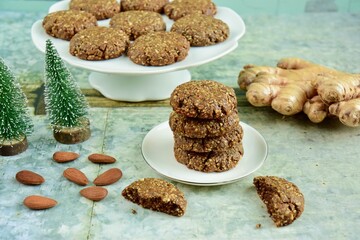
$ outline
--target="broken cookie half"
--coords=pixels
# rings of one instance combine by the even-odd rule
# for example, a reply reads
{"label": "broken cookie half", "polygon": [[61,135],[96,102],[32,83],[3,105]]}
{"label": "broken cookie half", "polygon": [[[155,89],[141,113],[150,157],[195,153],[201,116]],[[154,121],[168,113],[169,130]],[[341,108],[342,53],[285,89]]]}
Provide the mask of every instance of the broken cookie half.
{"label": "broken cookie half", "polygon": [[187,203],[183,193],[177,188],[172,184],[164,180],[156,178],[144,178],[136,181],[131,184],[125,188],[122,192],[124,198],[137,204],[142,206],[142,207],[156,211],[163,212],[175,216],[180,216],[184,215],[186,209]]}
{"label": "broken cookie half", "polygon": [[285,226],[290,224],[298,218],[299,218],[304,210],[304,197],[297,186],[290,182],[285,179],[274,176],[259,176],[254,178],[253,182],[256,188],[257,192],[259,196],[266,206],[267,210],[277,227]]}

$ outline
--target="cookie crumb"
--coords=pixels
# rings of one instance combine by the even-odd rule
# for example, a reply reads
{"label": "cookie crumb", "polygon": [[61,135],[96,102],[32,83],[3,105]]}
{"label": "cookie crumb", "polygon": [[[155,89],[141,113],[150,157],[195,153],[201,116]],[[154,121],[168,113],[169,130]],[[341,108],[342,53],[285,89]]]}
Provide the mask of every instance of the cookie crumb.
{"label": "cookie crumb", "polygon": [[132,214],[135,214],[133,215],[137,214],[137,211],[135,209],[131,209]]}
{"label": "cookie crumb", "polygon": [[257,224],[256,225],[256,229],[260,229],[262,225],[259,223]]}

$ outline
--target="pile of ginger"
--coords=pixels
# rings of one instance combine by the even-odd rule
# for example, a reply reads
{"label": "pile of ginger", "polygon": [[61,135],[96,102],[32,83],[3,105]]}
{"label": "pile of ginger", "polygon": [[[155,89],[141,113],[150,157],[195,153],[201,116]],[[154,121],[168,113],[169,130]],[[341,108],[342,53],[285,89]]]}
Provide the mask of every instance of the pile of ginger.
{"label": "pile of ginger", "polygon": [[312,122],[317,123],[322,122],[326,117],[331,116],[338,117],[341,122],[346,125],[352,127],[356,127],[360,126],[360,74],[354,74],[346,73],[332,69],[297,58],[286,58],[280,60],[275,67],[248,65],[244,66],[238,77],[238,83],[241,89],[246,90],[246,99],[253,105],[258,107],[265,106],[270,106],[279,113],[288,116],[294,115],[303,111],[309,118]]}

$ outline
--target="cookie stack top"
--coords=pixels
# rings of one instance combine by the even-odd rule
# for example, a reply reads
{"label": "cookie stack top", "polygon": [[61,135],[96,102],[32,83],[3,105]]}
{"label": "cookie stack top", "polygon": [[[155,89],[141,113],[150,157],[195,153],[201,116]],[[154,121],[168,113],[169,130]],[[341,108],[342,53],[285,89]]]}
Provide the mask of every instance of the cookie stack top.
{"label": "cookie stack top", "polygon": [[170,104],[175,112],[184,116],[192,118],[207,119],[219,119],[230,115],[234,112],[237,113],[237,98],[233,89],[222,84],[211,80],[203,80],[199,81],[193,81],[182,84],[175,88],[170,97]]}

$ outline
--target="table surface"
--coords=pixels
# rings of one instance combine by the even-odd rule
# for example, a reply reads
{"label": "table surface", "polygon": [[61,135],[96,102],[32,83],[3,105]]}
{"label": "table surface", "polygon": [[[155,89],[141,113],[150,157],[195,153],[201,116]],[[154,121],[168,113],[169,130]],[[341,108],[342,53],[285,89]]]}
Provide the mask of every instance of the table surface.
{"label": "table surface", "polygon": [[[17,156],[0,158],[0,239],[240,239],[358,239],[360,232],[360,150],[359,146],[360,128],[349,128],[339,123],[337,119],[329,119],[320,124],[313,124],[302,114],[291,117],[284,117],[268,108],[255,108],[247,103],[244,94],[237,85],[237,76],[243,65],[251,63],[259,65],[275,65],[280,58],[294,56],[299,57],[347,72],[360,73],[360,0],[317,0],[291,1],[275,0],[269,1],[264,5],[263,1],[215,1],[218,5],[231,7],[243,17],[247,30],[237,49],[219,60],[190,69],[193,80],[212,79],[233,87],[237,93],[239,115],[242,121],[257,129],[266,139],[269,149],[267,160],[258,171],[235,183],[219,186],[205,187],[193,186],[172,182],[185,193],[188,205],[185,215],[179,218],[144,209],[124,199],[120,192],[131,182],[144,177],[162,177],[149,167],[142,158],[141,145],[144,136],[156,125],[167,120],[171,111],[168,100],[136,103],[119,102],[107,99],[89,86],[87,71],[69,66],[91,106],[90,116],[92,136],[87,142],[74,145],[64,145],[54,141],[44,109],[43,94],[43,79],[44,57],[32,44],[30,30],[32,23],[43,18],[53,1],[0,1],[0,55],[16,75],[28,98],[35,126],[35,132],[28,137],[29,147],[27,151]],[[285,178],[295,183],[305,195],[305,210],[302,216],[291,225],[277,229],[271,220],[252,183],[253,177],[259,175],[273,175]],[[109,194],[103,201],[95,203],[80,196],[79,192],[82,188],[66,180],[62,175],[63,170],[69,167],[81,169],[91,180],[108,168],[115,167],[122,169],[124,175],[120,181],[107,187]],[[56,199],[59,203],[56,207],[43,211],[31,211],[21,203],[25,197],[33,194],[45,195]],[[42,174],[47,181],[40,186],[25,186],[15,181],[15,174],[24,168]],[[82,154],[78,160],[65,164],[54,163],[51,155],[56,151],[74,151]],[[96,152],[112,155],[118,160],[115,164],[99,166],[88,161],[86,156]],[[15,2],[21,3],[18,9],[14,7]]]}

